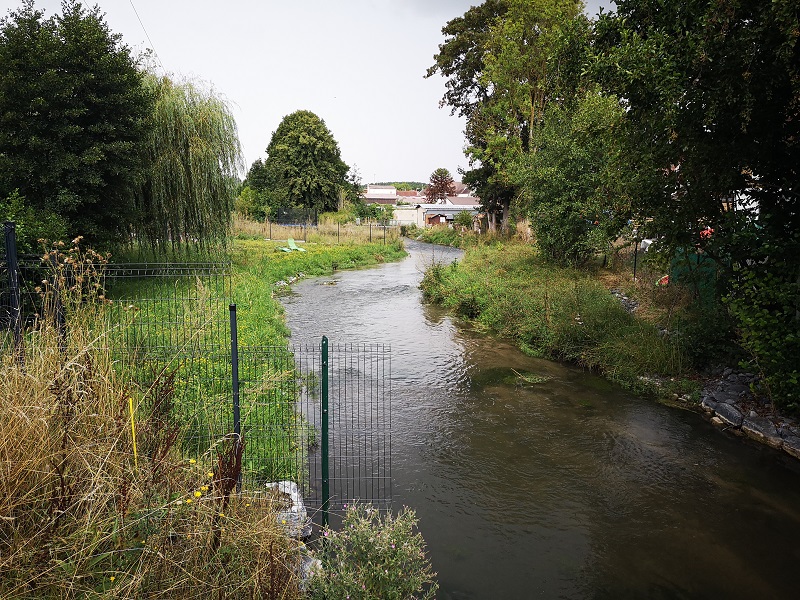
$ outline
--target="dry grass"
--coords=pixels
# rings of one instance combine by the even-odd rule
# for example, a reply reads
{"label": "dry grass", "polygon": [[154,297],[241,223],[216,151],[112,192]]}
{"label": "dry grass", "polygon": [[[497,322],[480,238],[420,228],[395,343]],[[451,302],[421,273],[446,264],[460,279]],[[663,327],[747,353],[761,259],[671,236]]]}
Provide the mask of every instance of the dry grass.
{"label": "dry grass", "polygon": [[[372,243],[381,243],[384,239],[384,227],[375,224],[371,226],[367,224],[357,225],[353,223],[338,224],[334,222],[320,222],[318,226],[282,225],[274,223],[263,223],[250,220],[238,215],[234,215],[233,232],[236,237],[284,241],[290,237],[299,242],[320,243],[330,245],[340,244],[345,245]],[[396,241],[400,236],[399,227],[385,227],[385,239],[387,245]]]}
{"label": "dry grass", "polygon": [[167,375],[149,390],[141,390],[124,380],[106,347],[102,303],[82,297],[80,304],[67,305],[68,323],[66,339],[45,323],[26,333],[24,365],[7,351],[0,364],[0,596],[4,598],[297,598],[299,544],[285,537],[275,519],[277,500],[268,494],[254,497],[237,496],[233,491],[241,460],[241,444],[222,439],[204,455],[188,460],[180,456],[176,445],[182,426],[172,418],[169,410],[173,388]]}
{"label": "dry grass", "polygon": [[689,308],[692,303],[691,293],[686,287],[677,285],[657,286],[656,282],[666,273],[661,270],[648,264],[642,258],[641,252],[637,264],[637,278],[633,280],[633,259],[631,250],[626,248],[615,255],[608,268],[598,269],[594,274],[597,280],[607,289],[620,289],[625,295],[637,301],[639,306],[636,312],[637,317],[650,323],[669,329],[673,319],[676,315]]}

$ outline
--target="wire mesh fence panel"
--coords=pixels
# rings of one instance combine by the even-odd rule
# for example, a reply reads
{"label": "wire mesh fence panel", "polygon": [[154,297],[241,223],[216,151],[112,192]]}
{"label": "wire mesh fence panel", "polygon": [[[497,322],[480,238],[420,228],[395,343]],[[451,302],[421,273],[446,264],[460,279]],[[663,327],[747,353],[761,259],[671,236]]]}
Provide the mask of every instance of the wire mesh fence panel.
{"label": "wire mesh fence panel", "polygon": [[[234,341],[235,308],[232,304],[231,264],[220,262],[196,263],[142,263],[87,265],[101,278],[98,314],[105,319],[97,342],[103,341],[137,402],[144,437],[153,426],[183,431],[179,447],[186,457],[200,457],[238,428],[243,436],[242,482],[246,487],[263,488],[265,483],[288,480],[297,482],[310,506],[336,508],[359,499],[387,509],[391,503],[391,364],[388,346],[340,345],[329,348],[323,343],[291,347],[237,347]],[[42,279],[52,280],[50,291],[54,290],[56,269],[62,269],[62,282],[77,281],[81,277],[60,263],[33,257],[8,262],[3,255],[0,259],[0,315],[7,343],[12,314],[21,314],[35,326],[42,312]],[[327,435],[323,437],[323,414],[327,415]],[[6,303],[13,289],[16,296]]]}
{"label": "wire mesh fence panel", "polygon": [[105,309],[108,326],[107,341],[119,367],[140,393],[140,412],[145,417],[156,411],[167,413],[182,429],[181,449],[188,457],[201,456],[233,429],[230,335],[227,316],[231,293],[231,274],[230,263],[147,263],[107,265],[103,272],[103,284],[111,303]]}
{"label": "wire mesh fence panel", "polygon": [[331,346],[329,353],[329,412],[330,436],[329,440],[331,507],[336,508],[355,500],[366,500],[381,508],[390,508],[392,495],[391,462],[391,351],[389,346],[378,344],[372,345],[338,344]]}
{"label": "wire mesh fence panel", "polygon": [[[322,483],[325,440],[322,436],[322,420],[324,401],[322,390],[323,373],[321,348],[319,344],[294,346],[290,350],[272,347],[239,349],[240,387],[242,430],[245,437],[244,468],[245,486],[259,486],[271,481],[292,480],[298,483],[308,504],[318,509],[324,502]],[[328,356],[329,372],[328,396],[329,424],[327,452],[330,478],[330,508],[334,510],[357,500],[369,502],[380,508],[389,508],[391,504],[391,370],[390,349],[385,346],[340,345],[331,348]]]}

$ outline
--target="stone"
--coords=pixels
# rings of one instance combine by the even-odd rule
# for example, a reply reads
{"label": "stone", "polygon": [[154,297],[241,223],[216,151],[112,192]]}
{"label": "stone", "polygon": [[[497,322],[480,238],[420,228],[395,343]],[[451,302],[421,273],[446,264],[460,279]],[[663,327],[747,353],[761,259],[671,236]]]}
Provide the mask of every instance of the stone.
{"label": "stone", "polygon": [[323,574],[324,569],[321,561],[307,553],[304,553],[301,558],[300,571],[300,590],[304,592],[308,590],[309,582],[313,577],[320,576]]}
{"label": "stone", "polygon": [[722,374],[722,376],[726,378],[732,374],[733,373],[733,369],[728,367],[729,368],[725,368]]}
{"label": "stone", "polygon": [[800,436],[790,435],[792,436],[786,436],[783,440],[783,450],[796,458],[800,459]]}
{"label": "stone", "polygon": [[742,431],[750,438],[768,445],[774,448],[782,448],[783,441],[779,434],[777,429],[773,423],[765,418],[751,416],[744,419],[741,426]]}
{"label": "stone", "polygon": [[732,427],[737,428],[741,426],[743,419],[741,412],[729,404],[723,403],[719,403],[715,409],[716,415],[728,425]]}
{"label": "stone", "polygon": [[277,514],[278,523],[285,529],[288,536],[295,538],[302,539],[310,537],[312,530],[312,522],[308,515],[298,486],[295,482],[289,481],[278,481],[280,482],[267,483],[265,487],[275,490],[284,497],[285,504],[280,509]]}
{"label": "stone", "polygon": [[709,396],[704,396],[701,402],[701,407],[708,413],[713,415],[715,412],[718,403],[714,399]]}

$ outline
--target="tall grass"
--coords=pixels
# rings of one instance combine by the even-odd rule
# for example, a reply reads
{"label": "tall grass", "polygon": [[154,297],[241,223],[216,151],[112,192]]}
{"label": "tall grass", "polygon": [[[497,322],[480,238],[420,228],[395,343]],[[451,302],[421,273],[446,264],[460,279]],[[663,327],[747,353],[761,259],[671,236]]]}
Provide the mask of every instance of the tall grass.
{"label": "tall grass", "polygon": [[400,239],[400,228],[393,226],[384,227],[379,224],[372,224],[338,223],[328,220],[322,221],[317,225],[283,225],[275,223],[253,221],[234,213],[233,229],[235,238],[241,240],[251,239],[284,241],[291,237],[297,241],[301,241],[327,245],[348,245],[381,244],[394,245]]}
{"label": "tall grass", "polygon": [[572,362],[600,372],[624,385],[637,386],[641,375],[677,376],[686,368],[684,349],[679,341],[664,335],[653,324],[637,319],[625,311],[619,303],[600,283],[581,272],[555,268],[540,261],[533,246],[523,244],[498,244],[471,249],[460,264],[448,266],[437,264],[428,269],[421,285],[426,298],[452,308],[460,315],[477,321],[493,332],[513,340],[529,354]]}
{"label": "tall grass", "polygon": [[187,598],[210,597],[243,598],[290,598],[298,596],[297,563],[299,559],[299,545],[285,537],[275,519],[277,499],[268,494],[249,498],[232,494],[241,464],[241,445],[229,439],[219,439],[202,454],[186,460],[176,447],[183,427],[170,408],[174,399],[174,380],[162,377],[145,390],[126,378],[129,369],[119,368],[110,352],[103,300],[95,295],[90,272],[83,288],[65,287],[66,335],[62,336],[45,320],[27,334],[24,365],[8,352],[0,363],[0,596],[4,598]]}

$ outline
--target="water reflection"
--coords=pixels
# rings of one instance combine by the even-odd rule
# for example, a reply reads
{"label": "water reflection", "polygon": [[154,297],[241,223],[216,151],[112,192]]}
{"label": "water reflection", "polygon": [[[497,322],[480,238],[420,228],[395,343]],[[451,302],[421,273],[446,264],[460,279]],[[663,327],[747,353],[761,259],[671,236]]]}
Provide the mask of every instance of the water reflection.
{"label": "water reflection", "polygon": [[[603,380],[562,365],[525,356],[512,347],[456,323],[440,309],[422,304],[417,284],[431,251],[413,243],[409,260],[364,271],[339,273],[329,279],[335,286],[316,280],[299,284],[285,302],[288,323],[297,341],[313,341],[325,333],[334,342],[378,342],[391,344],[393,351],[393,472],[398,503],[415,507],[441,581],[442,598],[793,598],[793,567],[800,558],[800,479],[795,468],[786,465],[779,454],[725,437],[698,417],[628,396]],[[437,248],[436,260],[451,260],[459,255]]]}

